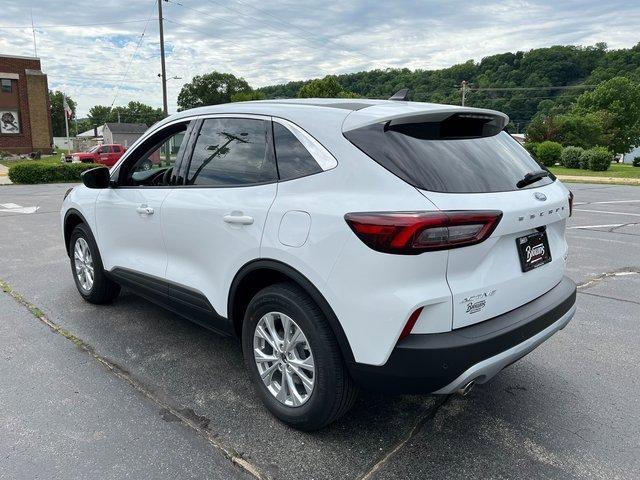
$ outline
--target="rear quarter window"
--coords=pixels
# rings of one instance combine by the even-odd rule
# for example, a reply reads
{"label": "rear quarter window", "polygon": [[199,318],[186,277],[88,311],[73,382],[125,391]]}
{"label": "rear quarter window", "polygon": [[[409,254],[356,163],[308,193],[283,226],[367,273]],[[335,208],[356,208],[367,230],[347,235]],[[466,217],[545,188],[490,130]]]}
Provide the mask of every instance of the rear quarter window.
{"label": "rear quarter window", "polygon": [[[388,170],[415,187],[429,191],[453,193],[480,193],[518,190],[516,184],[528,173],[542,168],[519,143],[504,131],[492,135],[473,138],[451,138],[433,135],[433,124],[422,123],[410,124],[403,124],[402,128],[395,128],[387,123],[378,123],[343,133],[345,137],[366,154]],[[551,175],[532,184],[525,188],[534,188],[552,183],[555,178]]]}
{"label": "rear quarter window", "polygon": [[279,175],[280,180],[286,180],[298,178],[321,172],[322,169],[314,158],[290,130],[277,122],[273,122],[274,142]]}

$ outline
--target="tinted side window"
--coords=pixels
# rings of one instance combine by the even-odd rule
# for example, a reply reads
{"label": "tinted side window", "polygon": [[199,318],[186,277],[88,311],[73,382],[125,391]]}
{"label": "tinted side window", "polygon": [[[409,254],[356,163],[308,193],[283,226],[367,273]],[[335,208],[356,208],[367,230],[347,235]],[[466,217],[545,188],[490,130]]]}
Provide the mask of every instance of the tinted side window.
{"label": "tinted side window", "polygon": [[218,119],[206,119],[203,123],[196,142],[186,182],[191,185],[234,186],[256,184],[275,181],[277,177],[275,162],[269,151],[268,133],[269,123],[262,120],[235,118],[222,118]]}
{"label": "tinted side window", "polygon": [[297,178],[321,172],[322,168],[318,164],[314,158],[296,137],[294,134],[281,124],[273,122],[274,136],[274,141],[279,174],[281,180],[285,180]]}
{"label": "tinted side window", "polygon": [[113,146],[113,150],[115,153],[119,153],[120,151],[120,147],[118,146]]}

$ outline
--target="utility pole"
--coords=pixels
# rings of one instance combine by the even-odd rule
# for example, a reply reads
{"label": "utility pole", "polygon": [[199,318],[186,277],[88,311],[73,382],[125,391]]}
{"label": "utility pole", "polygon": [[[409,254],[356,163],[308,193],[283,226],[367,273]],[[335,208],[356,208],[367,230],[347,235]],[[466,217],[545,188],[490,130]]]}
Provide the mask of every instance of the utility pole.
{"label": "utility pole", "polygon": [[160,39],[161,67],[162,93],[163,91],[163,112],[165,117],[168,116],[167,87],[166,71],[165,62],[164,37],[163,28],[163,23],[162,2],[165,0],[157,0],[158,6],[159,33]]}
{"label": "utility pole", "polygon": [[461,105],[464,106],[465,106],[466,94],[468,90],[468,83],[465,79],[464,81],[463,79],[461,87],[462,95],[462,100]]}
{"label": "utility pole", "polygon": [[34,53],[34,57],[38,58],[37,57],[37,52],[36,37],[36,33],[34,25],[33,16],[33,12],[31,8],[31,20],[33,39]]}
{"label": "utility pole", "polygon": [[66,140],[67,142],[67,153],[70,154],[71,152],[71,147],[69,133],[69,129],[68,120],[69,116],[68,111],[68,104],[66,98],[66,94],[63,93],[63,111],[65,119]]}

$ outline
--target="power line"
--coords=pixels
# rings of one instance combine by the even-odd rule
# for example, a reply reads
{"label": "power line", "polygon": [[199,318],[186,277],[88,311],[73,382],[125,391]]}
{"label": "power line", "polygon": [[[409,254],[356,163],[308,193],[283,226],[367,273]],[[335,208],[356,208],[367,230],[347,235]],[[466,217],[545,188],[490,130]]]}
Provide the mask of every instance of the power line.
{"label": "power line", "polygon": [[142,43],[145,34],[149,23],[152,17],[155,10],[156,1],[163,1],[161,0],[154,0],[153,5],[152,11],[147,19],[134,51],[130,58],[128,63],[123,74],[122,78],[120,82],[117,86],[115,95],[109,109],[113,108],[120,90],[121,86],[125,79],[128,74],[130,67],[137,52]]}
{"label": "power line", "polygon": [[472,91],[510,91],[533,90],[560,90],[569,89],[590,88],[594,88],[598,85],[567,85],[565,86],[557,86],[535,87],[482,87],[470,89]]}
{"label": "power line", "polygon": [[[220,22],[220,18],[212,15],[205,11],[197,9],[176,1],[170,0],[165,0],[171,4],[178,5],[199,14],[213,19]],[[244,30],[248,29],[246,25],[225,18],[224,22],[238,26]],[[296,46],[301,46],[296,42],[287,38],[279,38],[278,41],[284,41]],[[244,16],[248,16],[255,19],[255,17],[252,17],[243,12],[225,7],[237,13],[240,13]],[[328,49],[330,48],[326,43],[318,44],[323,48]],[[273,30],[281,31],[280,27],[275,27],[270,25]],[[261,19],[256,19],[259,21],[268,25],[268,23]],[[247,46],[243,44],[242,48],[247,48]],[[208,33],[206,34],[210,36],[212,34]],[[335,53],[334,49],[330,50]],[[170,21],[169,19],[165,19],[166,21]]]}
{"label": "power line", "polygon": [[[306,39],[313,42],[319,42],[324,47],[328,46],[325,44],[330,43],[345,51],[348,49],[327,37],[320,35],[317,36],[309,35],[309,31],[306,30],[282,19],[274,15],[269,12],[240,1],[235,2],[251,8],[265,15],[267,15],[275,19],[278,23],[292,27],[302,31],[304,35],[297,34],[298,37]],[[260,19],[230,7],[225,3],[220,2],[216,0],[207,0],[210,2],[237,13],[245,16],[249,16],[263,23],[266,23],[264,18]],[[363,56],[371,60],[376,61],[376,59],[365,53],[360,51],[352,52]],[[280,27],[273,27],[276,28],[280,31]]]}
{"label": "power line", "polygon": [[77,27],[82,26],[90,26],[113,25],[123,24],[140,23],[148,21],[146,20],[127,20],[129,21],[105,22],[95,23],[73,24],[46,25],[39,25],[31,26],[33,25],[23,26],[0,26],[0,29],[30,29],[34,28],[38,29],[55,28]]}
{"label": "power line", "polygon": [[264,51],[257,48],[246,45],[240,45],[238,44],[216,36],[210,33],[182,22],[178,22],[165,18],[164,21],[175,24],[193,31],[200,33],[209,37],[215,38],[230,45],[236,46],[236,47],[248,50],[252,50],[264,56]]}
{"label": "power line", "polygon": [[[209,17],[217,21],[221,19],[214,16],[209,13],[183,4],[177,1],[173,1],[167,0],[168,3],[175,5],[177,5],[192,11],[200,15]],[[189,25],[183,24],[174,20],[164,19],[167,21],[185,26],[201,33],[211,36],[211,33],[203,31]],[[226,19],[225,22],[238,26],[246,30],[246,25]],[[224,40],[225,43],[229,43],[233,45],[239,46],[238,44]],[[253,48],[251,49],[263,53],[263,51]],[[290,43],[294,43],[289,40],[285,39],[284,40]],[[242,45],[242,48],[247,48],[247,45]]]}

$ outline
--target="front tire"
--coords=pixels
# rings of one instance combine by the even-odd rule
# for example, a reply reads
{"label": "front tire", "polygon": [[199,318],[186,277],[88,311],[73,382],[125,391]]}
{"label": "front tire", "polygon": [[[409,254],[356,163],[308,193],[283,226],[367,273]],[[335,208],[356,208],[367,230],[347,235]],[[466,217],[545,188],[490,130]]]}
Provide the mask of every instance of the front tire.
{"label": "front tire", "polygon": [[106,276],[97,245],[89,228],[84,224],[80,224],[74,228],[69,240],[70,262],[74,280],[79,293],[87,302],[95,304],[106,304],[112,302],[118,295],[121,287]]}
{"label": "front tire", "polygon": [[285,282],[266,287],[255,295],[248,306],[243,323],[242,340],[245,364],[258,395],[271,413],[285,423],[300,430],[311,431],[319,429],[336,420],[350,409],[357,397],[357,390],[346,368],[336,339],[323,313],[307,293],[294,283]]}

